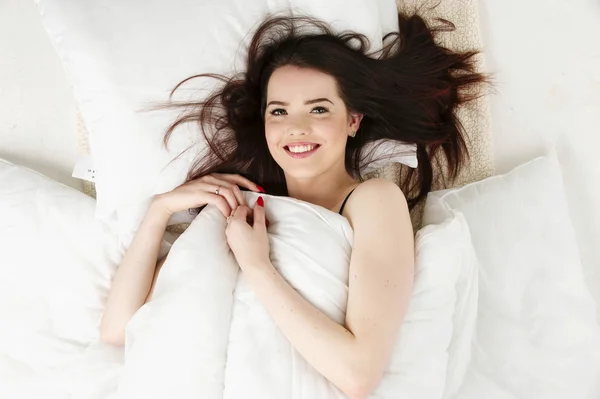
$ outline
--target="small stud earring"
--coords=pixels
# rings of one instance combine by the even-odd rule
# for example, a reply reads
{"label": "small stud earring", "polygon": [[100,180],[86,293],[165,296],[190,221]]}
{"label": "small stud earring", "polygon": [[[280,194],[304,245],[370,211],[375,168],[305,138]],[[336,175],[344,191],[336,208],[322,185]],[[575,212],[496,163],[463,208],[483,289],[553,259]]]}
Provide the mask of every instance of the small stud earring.
{"label": "small stud earring", "polygon": [[355,137],[356,136],[356,132],[357,131],[353,130],[350,135],[350,137]]}

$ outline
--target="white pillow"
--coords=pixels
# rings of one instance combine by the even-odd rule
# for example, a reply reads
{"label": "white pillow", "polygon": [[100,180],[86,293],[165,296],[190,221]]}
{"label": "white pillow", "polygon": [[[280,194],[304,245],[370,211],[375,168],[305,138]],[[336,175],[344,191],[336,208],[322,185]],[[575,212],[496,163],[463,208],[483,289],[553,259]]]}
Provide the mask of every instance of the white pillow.
{"label": "white pillow", "polygon": [[0,308],[0,398],[107,398],[106,392],[116,389],[116,375],[122,362],[122,350],[97,343],[99,322],[112,277],[124,252],[113,232],[94,217],[95,201],[82,193],[58,183],[38,173],[0,159]]}
{"label": "white pillow", "polygon": [[[96,169],[97,218],[118,220],[126,232],[138,227],[145,203],[152,195],[169,190],[182,183],[196,153],[203,148],[194,148],[175,162],[169,163],[179,153],[190,146],[196,139],[195,125],[184,127],[174,135],[168,151],[163,148],[162,141],[165,129],[177,116],[178,111],[143,113],[137,112],[151,103],[166,102],[169,91],[184,78],[203,72],[230,73],[233,69],[242,70],[244,55],[239,43],[267,13],[291,9],[329,21],[337,30],[350,29],[366,34],[375,48],[381,47],[382,34],[398,28],[395,0],[339,0],[324,2],[312,0],[266,0],[256,1],[236,0],[118,1],[36,0],[46,29],[62,61],[74,89],[74,93],[89,132],[91,149]],[[208,89],[215,83],[205,79],[193,82],[178,93],[177,99],[182,100],[207,92],[187,88]],[[415,164],[416,156],[414,152],[407,162]]]}
{"label": "white pillow", "polygon": [[97,339],[99,323],[112,277],[124,252],[116,237],[105,225],[94,217],[95,201],[82,193],[58,183],[28,169],[17,166],[0,159],[0,240],[2,247],[0,258],[0,316],[3,326],[0,330],[0,349],[16,355],[15,359],[22,360],[22,356],[31,356],[32,365],[42,360],[38,351],[45,345],[40,341],[36,343],[23,337],[40,333],[40,338],[48,344],[55,339],[58,346],[67,346],[75,343],[87,344]]}
{"label": "white pillow", "polygon": [[479,264],[479,310],[472,356],[462,386],[453,385],[446,390],[444,398],[529,398],[533,399],[572,398],[590,399],[600,397],[600,329],[595,319],[595,305],[583,280],[581,263],[567,209],[561,174],[555,153],[525,164],[504,175],[492,177],[459,189],[430,193],[425,210],[424,223],[439,219],[447,212],[460,211],[468,223]]}

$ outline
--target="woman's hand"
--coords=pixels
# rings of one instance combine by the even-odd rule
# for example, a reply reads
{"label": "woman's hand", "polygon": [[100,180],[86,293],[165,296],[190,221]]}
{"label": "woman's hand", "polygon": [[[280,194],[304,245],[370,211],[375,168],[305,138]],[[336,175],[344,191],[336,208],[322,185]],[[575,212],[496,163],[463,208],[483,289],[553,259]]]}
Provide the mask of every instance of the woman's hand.
{"label": "woman's hand", "polygon": [[160,207],[166,211],[169,216],[177,212],[193,208],[197,208],[209,204],[215,205],[221,212],[226,217],[230,216],[235,209],[242,205],[247,206],[245,199],[239,187],[244,187],[255,192],[264,192],[264,189],[242,176],[237,174],[227,174],[213,173],[185,183],[170,191],[159,195],[155,197],[154,202],[160,205]]}
{"label": "woman's hand", "polygon": [[252,209],[244,205],[239,206],[228,221],[226,231],[227,241],[240,267],[244,270],[254,267],[260,267],[266,265],[270,262],[270,252],[269,241],[267,233],[267,221],[265,216],[264,203],[263,197],[258,197],[255,208]]}

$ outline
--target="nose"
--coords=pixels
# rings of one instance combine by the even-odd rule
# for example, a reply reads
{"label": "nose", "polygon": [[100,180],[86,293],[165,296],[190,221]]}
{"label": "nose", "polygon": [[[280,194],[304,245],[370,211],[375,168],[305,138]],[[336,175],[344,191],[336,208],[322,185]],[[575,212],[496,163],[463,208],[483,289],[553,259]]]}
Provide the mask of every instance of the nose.
{"label": "nose", "polygon": [[292,136],[298,136],[307,135],[310,131],[310,126],[307,122],[305,118],[301,117],[289,118],[289,124],[287,129],[287,133]]}

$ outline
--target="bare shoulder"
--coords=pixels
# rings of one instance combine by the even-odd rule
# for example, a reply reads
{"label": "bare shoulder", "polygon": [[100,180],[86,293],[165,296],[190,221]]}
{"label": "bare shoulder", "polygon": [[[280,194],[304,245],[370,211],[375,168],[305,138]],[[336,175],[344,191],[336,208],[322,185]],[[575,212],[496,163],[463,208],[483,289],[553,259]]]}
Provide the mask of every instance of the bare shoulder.
{"label": "bare shoulder", "polygon": [[381,195],[388,194],[404,198],[404,195],[399,186],[392,182],[381,178],[374,178],[367,180],[358,185],[355,191],[358,193],[362,193],[362,195]]}
{"label": "bare shoulder", "polygon": [[361,183],[350,197],[346,206],[344,214],[353,226],[369,221],[390,219],[396,222],[400,219],[410,221],[409,211],[405,195],[397,185],[387,180],[379,178],[373,178]]}

